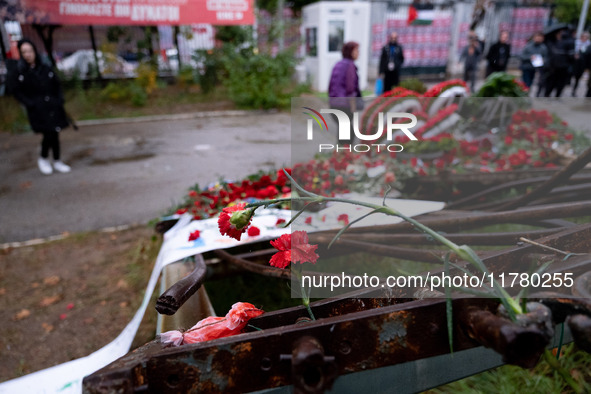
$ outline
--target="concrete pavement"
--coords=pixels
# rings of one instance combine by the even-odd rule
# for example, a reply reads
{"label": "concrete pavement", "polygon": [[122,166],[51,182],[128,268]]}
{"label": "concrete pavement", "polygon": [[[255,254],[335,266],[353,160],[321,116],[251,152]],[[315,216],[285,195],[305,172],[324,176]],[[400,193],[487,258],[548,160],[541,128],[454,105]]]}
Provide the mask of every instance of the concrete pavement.
{"label": "concrete pavement", "polygon": [[0,243],[21,241],[61,234],[94,230],[106,227],[147,222],[162,215],[166,209],[181,201],[188,188],[197,183],[204,186],[222,177],[238,179],[262,169],[274,169],[290,164],[290,113],[270,112],[223,111],[218,113],[177,115],[154,118],[101,122],[80,122],[80,131],[68,129],[61,134],[62,159],[73,167],[71,173],[45,176],[40,173],[36,164],[41,136],[32,133],[19,135],[0,133]]}

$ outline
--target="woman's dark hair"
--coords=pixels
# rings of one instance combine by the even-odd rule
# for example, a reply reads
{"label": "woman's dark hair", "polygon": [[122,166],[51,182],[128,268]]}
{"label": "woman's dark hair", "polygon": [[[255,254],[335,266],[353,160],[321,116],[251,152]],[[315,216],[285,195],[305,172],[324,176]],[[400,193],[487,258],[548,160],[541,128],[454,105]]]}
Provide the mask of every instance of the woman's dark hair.
{"label": "woman's dark hair", "polygon": [[342,48],[342,52],[343,58],[350,59],[352,59],[352,53],[355,48],[359,47],[359,43],[352,41],[345,43]]}
{"label": "woman's dark hair", "polygon": [[35,45],[31,40],[27,38],[22,38],[24,39],[19,40],[17,44],[19,54],[21,61],[26,63],[23,58],[22,55],[21,48],[23,44],[27,43],[31,45],[34,51],[35,55],[35,63],[37,66],[41,64],[41,59]]}

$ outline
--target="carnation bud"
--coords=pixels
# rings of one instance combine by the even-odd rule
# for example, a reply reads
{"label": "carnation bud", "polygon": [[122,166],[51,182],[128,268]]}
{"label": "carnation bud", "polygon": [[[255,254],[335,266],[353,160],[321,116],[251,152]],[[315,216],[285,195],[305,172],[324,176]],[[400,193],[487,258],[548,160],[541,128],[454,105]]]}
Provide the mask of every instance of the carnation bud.
{"label": "carnation bud", "polygon": [[246,210],[242,210],[234,212],[230,218],[230,222],[236,229],[240,230],[244,228],[249,225],[250,221],[254,214],[254,209],[250,209]]}

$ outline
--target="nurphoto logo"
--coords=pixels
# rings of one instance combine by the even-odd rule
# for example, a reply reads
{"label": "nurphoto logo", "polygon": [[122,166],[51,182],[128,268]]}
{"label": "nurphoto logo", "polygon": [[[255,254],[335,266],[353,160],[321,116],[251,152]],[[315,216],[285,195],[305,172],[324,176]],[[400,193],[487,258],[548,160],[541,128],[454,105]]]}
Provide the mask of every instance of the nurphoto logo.
{"label": "nurphoto logo", "polygon": [[[328,126],[326,120],[322,114],[332,114],[336,117],[338,124],[338,142],[345,141],[348,143],[342,144],[329,144],[323,143],[319,144],[319,152],[328,151],[345,151],[362,153],[372,151],[380,152],[386,150],[389,152],[402,152],[403,146],[399,144],[391,143],[397,135],[405,135],[412,141],[418,140],[409,129],[417,125],[417,117],[411,113],[397,112],[378,113],[378,128],[373,134],[364,134],[359,129],[359,121],[360,117],[359,112],[354,112],[352,121],[347,114],[343,111],[335,109],[323,109],[317,111],[309,107],[302,107],[311,112],[303,112],[311,117],[307,121],[307,140],[314,140],[314,123],[316,123],[321,130],[328,132]],[[389,143],[363,143],[355,144],[351,143],[353,137],[351,131],[360,141],[375,142],[382,139],[385,129],[385,140]],[[411,122],[396,123],[401,120],[408,119]],[[384,129],[384,122],[386,126]]]}

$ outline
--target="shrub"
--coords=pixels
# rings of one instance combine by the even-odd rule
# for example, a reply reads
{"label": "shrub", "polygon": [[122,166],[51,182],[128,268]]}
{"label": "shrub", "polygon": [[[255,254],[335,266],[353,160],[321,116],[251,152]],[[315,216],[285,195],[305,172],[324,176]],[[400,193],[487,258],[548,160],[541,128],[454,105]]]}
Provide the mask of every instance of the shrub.
{"label": "shrub", "polygon": [[100,96],[103,101],[109,101],[119,103],[130,103],[135,106],[143,106],[147,104],[148,95],[144,89],[138,83],[130,82],[123,83],[119,82],[111,82],[100,92]]}
{"label": "shrub", "polygon": [[203,93],[210,93],[220,82],[219,74],[223,72],[224,65],[223,60],[223,56],[224,50],[220,49],[215,49],[213,50],[196,50],[193,56],[194,60],[200,65],[200,69],[197,75],[197,79]]}
{"label": "shrub", "polygon": [[509,74],[501,72],[495,72],[490,75],[480,89],[474,96],[477,97],[524,97],[528,96],[527,89],[517,78]]}
{"label": "shrub", "polygon": [[400,83],[400,87],[411,90],[418,93],[422,94],[426,92],[427,88],[425,84],[420,80],[416,78],[410,78],[404,80]]}
{"label": "shrub", "polygon": [[296,85],[292,80],[293,72],[296,60],[294,55],[289,52],[282,52],[273,57],[267,54],[256,53],[251,49],[244,49],[239,51],[233,50],[226,50],[223,60],[224,72],[221,78],[222,82],[227,89],[231,100],[241,107],[266,109],[289,106],[290,100],[296,89]]}
{"label": "shrub", "polygon": [[137,68],[137,77],[135,83],[139,85],[144,91],[148,95],[152,93],[156,89],[157,85],[157,69],[148,62],[142,62]]}
{"label": "shrub", "polygon": [[183,65],[180,69],[177,75],[177,81],[181,86],[186,87],[198,83],[199,81],[196,70],[195,70],[189,65]]}

